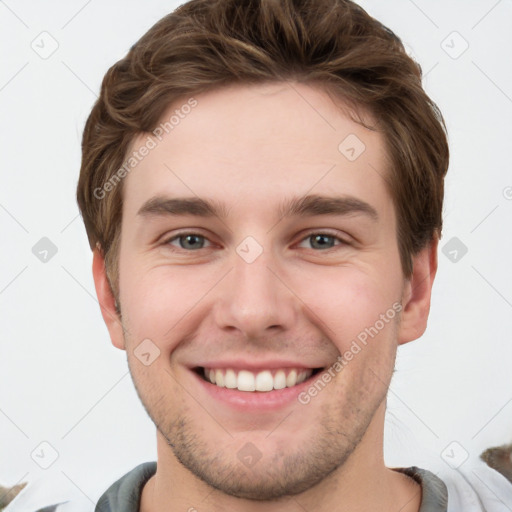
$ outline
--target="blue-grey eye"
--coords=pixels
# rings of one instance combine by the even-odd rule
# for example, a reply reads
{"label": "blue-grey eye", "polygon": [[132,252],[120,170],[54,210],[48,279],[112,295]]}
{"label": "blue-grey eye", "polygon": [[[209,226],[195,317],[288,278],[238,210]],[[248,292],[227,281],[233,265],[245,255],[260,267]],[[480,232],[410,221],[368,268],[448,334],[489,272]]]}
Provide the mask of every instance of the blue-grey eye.
{"label": "blue-grey eye", "polygon": [[[185,234],[178,235],[166,242],[171,245],[177,240],[179,241],[179,247],[183,249],[196,250],[204,248],[204,244],[207,239],[203,236],[198,234],[189,233]],[[176,247],[176,245],[173,246]]]}
{"label": "blue-grey eye", "polygon": [[339,238],[332,235],[324,234],[315,234],[311,235],[307,238],[313,248],[323,249],[327,249],[331,248],[335,246],[335,240]]}

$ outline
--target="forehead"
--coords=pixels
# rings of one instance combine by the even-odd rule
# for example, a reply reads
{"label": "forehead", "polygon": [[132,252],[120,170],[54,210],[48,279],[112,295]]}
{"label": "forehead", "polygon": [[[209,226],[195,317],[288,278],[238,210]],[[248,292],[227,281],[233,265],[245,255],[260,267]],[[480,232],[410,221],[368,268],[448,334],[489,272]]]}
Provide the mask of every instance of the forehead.
{"label": "forehead", "polygon": [[[261,85],[236,85],[225,87],[176,102],[162,115],[157,132],[142,134],[134,139],[129,152],[138,151],[151,137],[155,145],[138,163],[125,179],[124,212],[133,215],[145,200],[155,195],[175,197],[192,196],[217,198],[238,208],[251,208],[254,215],[281,205],[283,197],[296,197],[308,194],[353,196],[370,203],[379,211],[391,215],[391,200],[385,186],[388,163],[382,135],[353,121],[341,107],[347,107],[340,99],[334,102],[329,95],[317,87],[295,83],[274,83]],[[365,121],[372,121],[366,113]]]}

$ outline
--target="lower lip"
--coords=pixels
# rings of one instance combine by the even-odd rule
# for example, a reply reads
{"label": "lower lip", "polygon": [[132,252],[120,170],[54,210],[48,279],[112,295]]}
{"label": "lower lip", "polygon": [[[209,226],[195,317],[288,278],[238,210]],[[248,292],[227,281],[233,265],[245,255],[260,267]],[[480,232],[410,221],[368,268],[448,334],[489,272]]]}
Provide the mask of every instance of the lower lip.
{"label": "lower lip", "polygon": [[190,370],[192,374],[206,392],[216,400],[224,403],[230,406],[231,408],[245,412],[250,411],[267,411],[278,410],[295,402],[299,404],[298,395],[303,392],[316,380],[320,377],[322,372],[318,372],[299,384],[292,387],[264,392],[246,392],[235,389],[220,387],[205,380],[194,371]]}

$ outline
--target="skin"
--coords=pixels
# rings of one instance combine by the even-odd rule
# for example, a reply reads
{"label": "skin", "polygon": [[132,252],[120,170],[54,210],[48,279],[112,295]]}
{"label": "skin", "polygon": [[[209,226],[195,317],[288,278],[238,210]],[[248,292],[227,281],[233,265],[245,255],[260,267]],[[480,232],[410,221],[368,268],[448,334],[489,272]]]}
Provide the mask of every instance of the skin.
{"label": "skin", "polygon": [[[113,345],[126,351],[131,373],[140,399],[157,428],[158,470],[142,490],[141,512],[178,510],[217,511],[345,511],[374,510],[419,511],[422,488],[409,477],[384,466],[383,437],[387,390],[393,373],[397,346],[421,337],[427,325],[432,285],[437,268],[437,239],[414,257],[414,272],[409,280],[403,277],[396,238],[396,218],[392,200],[385,187],[386,153],[382,135],[353,122],[320,88],[298,83],[275,83],[255,86],[235,85],[195,96],[199,104],[125,178],[119,269],[121,319],[117,316],[100,251],[94,252],[93,271],[97,294]],[[241,413],[207,396],[188,368],[195,363],[222,357],[289,358],[325,368],[348,350],[353,340],[397,302],[404,308],[306,405],[296,402],[274,412]],[[283,199],[308,194],[353,196],[370,204],[379,214],[377,223],[362,214],[280,218],[277,210]],[[225,202],[228,212],[227,218],[141,216],[136,213],[149,198],[163,194],[173,197],[201,197]],[[367,147],[355,161],[349,161],[337,148],[348,134],[355,134]],[[264,251],[250,264],[238,255],[235,248],[248,236],[252,236]],[[161,354],[147,367],[133,353],[143,339],[151,339]],[[249,441],[257,447],[262,458],[249,469],[236,456]],[[308,236],[329,230],[328,253]],[[187,247],[186,240],[173,238],[179,231],[204,235]],[[146,133],[132,143],[135,149],[147,138]]]}

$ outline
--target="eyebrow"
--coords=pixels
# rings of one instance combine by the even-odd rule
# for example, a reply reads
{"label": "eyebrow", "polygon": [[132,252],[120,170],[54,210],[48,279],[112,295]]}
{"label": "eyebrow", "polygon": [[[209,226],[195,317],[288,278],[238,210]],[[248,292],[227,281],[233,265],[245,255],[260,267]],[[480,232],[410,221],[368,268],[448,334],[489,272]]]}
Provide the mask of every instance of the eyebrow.
{"label": "eyebrow", "polygon": [[[297,216],[302,217],[321,215],[364,215],[374,222],[379,221],[379,215],[375,208],[369,204],[353,196],[331,196],[309,195],[302,197],[295,197],[281,203],[278,209],[278,214],[280,218]],[[174,198],[155,196],[144,203],[136,214],[142,216],[169,215],[180,216],[189,215],[201,217],[218,217],[224,219],[229,215],[226,205],[217,201],[203,199],[198,197]]]}

